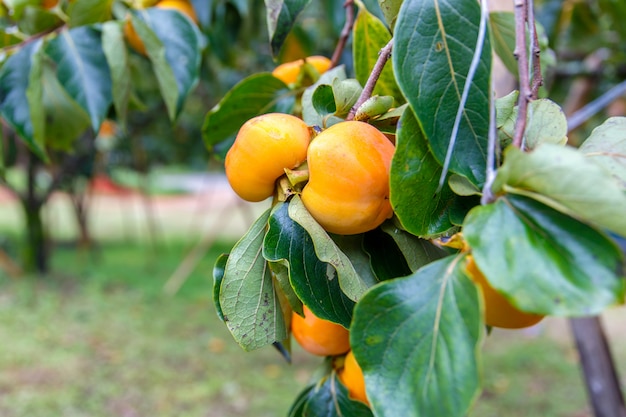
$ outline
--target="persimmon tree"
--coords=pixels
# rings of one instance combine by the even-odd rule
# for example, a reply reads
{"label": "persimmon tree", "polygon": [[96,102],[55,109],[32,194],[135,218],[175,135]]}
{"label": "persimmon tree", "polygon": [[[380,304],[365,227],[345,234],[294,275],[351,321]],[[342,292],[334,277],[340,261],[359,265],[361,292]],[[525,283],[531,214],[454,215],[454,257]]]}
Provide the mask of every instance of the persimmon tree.
{"label": "persimmon tree", "polygon": [[[284,167],[279,179],[262,169],[282,163],[271,158],[284,152],[262,152],[282,140],[281,133],[256,137],[253,155],[228,173],[230,182],[259,191],[249,173],[260,172],[275,183],[270,206],[228,253],[217,261],[214,272],[214,295],[217,311],[235,339],[246,352],[273,344],[288,359],[290,355],[292,313],[302,315],[304,307],[318,317],[341,325],[350,331],[350,367],[355,359],[364,376],[367,398],[351,395],[338,376],[344,374],[344,354],[331,356],[323,364],[324,373],[295,399],[289,416],[467,416],[481,389],[481,346],[491,326],[517,328],[534,324],[546,316],[573,317],[593,316],[625,301],[624,258],[615,240],[626,236],[625,117],[613,117],[578,130],[575,142],[560,104],[573,78],[553,75],[562,71],[553,44],[573,45],[581,27],[574,18],[584,5],[563,12],[560,2],[543,1],[537,11],[532,0],[515,1],[510,12],[491,12],[487,1],[381,0],[376,4],[346,1],[344,30],[340,33],[330,69],[321,73],[305,59],[294,83],[269,72],[256,73],[239,82],[205,117],[204,141],[217,155],[226,156],[234,141],[241,156],[240,127],[261,114],[276,113],[296,114],[310,129],[309,159],[317,136],[347,123],[366,123],[385,135],[396,148],[387,174],[392,215],[361,232],[329,231],[302,198],[314,173],[306,162]],[[624,39],[618,21],[626,15],[620,2],[599,1],[594,11],[606,32],[607,67],[613,69],[602,88],[592,90],[603,99],[624,95],[619,47]],[[326,165],[329,192],[325,207],[332,209],[341,198],[374,188],[366,177],[345,168],[362,156],[364,146],[326,148],[333,162]],[[269,42],[276,56],[309,0],[266,1]],[[515,88],[497,97],[494,91],[494,60],[498,57],[517,83]],[[360,204],[347,202],[335,211],[349,223],[362,212]],[[347,142],[363,136],[357,129],[342,131]],[[596,102],[584,121],[604,107]]]}

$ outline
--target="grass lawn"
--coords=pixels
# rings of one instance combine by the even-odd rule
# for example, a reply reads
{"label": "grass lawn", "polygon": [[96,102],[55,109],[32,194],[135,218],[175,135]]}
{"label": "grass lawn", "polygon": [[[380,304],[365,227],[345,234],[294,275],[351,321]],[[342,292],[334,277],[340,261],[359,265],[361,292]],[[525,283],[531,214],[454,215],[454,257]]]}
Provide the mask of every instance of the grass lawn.
{"label": "grass lawn", "polygon": [[[170,296],[163,294],[162,287],[189,249],[188,245],[172,243],[156,247],[134,243],[107,243],[94,255],[69,248],[57,249],[53,259],[54,274],[47,278],[9,279],[0,275],[0,415],[4,417],[110,417],[240,417],[284,416],[296,395],[305,385],[321,360],[306,354],[296,347],[293,365],[287,365],[271,347],[247,354],[238,347],[214,312],[211,292],[213,263],[218,254],[229,250],[230,244],[216,244],[189,277],[177,294]],[[484,389],[470,417],[591,417],[577,362],[565,321],[552,319],[529,331],[495,331],[486,339],[483,359]],[[626,375],[626,342],[622,336],[615,341],[614,350],[622,375]],[[619,329],[623,310],[607,323]]]}

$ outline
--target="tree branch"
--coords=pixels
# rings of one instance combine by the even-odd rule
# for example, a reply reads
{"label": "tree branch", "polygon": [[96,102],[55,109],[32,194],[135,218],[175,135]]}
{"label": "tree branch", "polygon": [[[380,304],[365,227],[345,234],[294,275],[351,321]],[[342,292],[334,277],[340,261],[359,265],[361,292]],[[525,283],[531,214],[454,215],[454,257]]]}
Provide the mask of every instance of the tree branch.
{"label": "tree branch", "polygon": [[569,117],[568,122],[568,131],[571,131],[577,128],[615,100],[625,94],[626,94],[626,80],[613,87],[605,93],[593,101],[584,106]]}
{"label": "tree branch", "polygon": [[373,91],[380,76],[387,62],[391,56],[393,45],[393,39],[380,50],[378,58],[366,83],[361,94],[347,116],[346,120],[352,120],[354,117],[359,107],[372,96]]}
{"label": "tree branch", "polygon": [[526,41],[527,0],[515,0],[515,33],[516,45],[514,53],[518,63],[518,71],[519,75],[520,91],[518,103],[518,113],[513,140],[513,145],[519,148],[523,146],[523,139],[526,126],[527,111],[528,103],[532,95],[530,88],[528,60]]}
{"label": "tree branch", "polygon": [[527,3],[527,19],[531,40],[531,65],[533,72],[532,76],[531,95],[532,99],[534,100],[538,98],[538,93],[540,88],[543,84],[543,77],[541,71],[541,62],[540,58],[541,50],[539,44],[535,21],[534,10],[534,1],[532,0]]}
{"label": "tree branch", "polygon": [[340,37],[331,59],[331,68],[337,66],[341,59],[341,56],[349,38],[354,24],[355,19],[354,0],[345,0],[344,7],[346,11],[346,20],[343,28],[341,32]]}

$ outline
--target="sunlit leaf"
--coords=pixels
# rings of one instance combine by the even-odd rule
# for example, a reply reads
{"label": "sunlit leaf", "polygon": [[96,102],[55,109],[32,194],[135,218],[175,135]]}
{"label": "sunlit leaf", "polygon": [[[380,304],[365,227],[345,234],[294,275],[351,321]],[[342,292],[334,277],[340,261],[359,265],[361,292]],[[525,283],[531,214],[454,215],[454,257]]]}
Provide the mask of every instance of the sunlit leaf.
{"label": "sunlit leaf", "polygon": [[103,22],[111,18],[111,11],[113,0],[74,0],[69,3],[68,10],[68,14],[70,26],[75,27],[95,23]]}
{"label": "sunlit leaf", "polygon": [[626,117],[613,117],[608,119],[601,125],[595,128],[589,138],[583,142],[579,149],[584,154],[593,162],[597,164],[613,177],[620,185],[622,189],[626,189]]}
{"label": "sunlit leaf", "polygon": [[[463,273],[463,255],[445,258],[427,265],[410,276],[383,282],[369,291],[356,307],[351,333],[351,343],[352,349],[365,375],[367,394],[377,417],[414,417],[431,416],[464,417],[479,390],[478,347],[481,339],[482,325],[477,288]],[[410,388],[411,395],[407,395],[407,390],[398,387]]]}
{"label": "sunlit leaf", "polygon": [[401,6],[404,0],[378,0],[379,5],[383,15],[387,24],[392,30],[394,29],[398,14]]}
{"label": "sunlit leaf", "polygon": [[615,244],[596,229],[578,221],[539,202],[522,196],[508,195],[498,199],[495,203],[474,208],[467,217],[462,233],[471,247],[476,264],[493,287],[505,294],[513,304],[525,311],[541,314],[568,316],[594,315],[613,305],[624,302],[625,282],[620,275],[622,256]]}

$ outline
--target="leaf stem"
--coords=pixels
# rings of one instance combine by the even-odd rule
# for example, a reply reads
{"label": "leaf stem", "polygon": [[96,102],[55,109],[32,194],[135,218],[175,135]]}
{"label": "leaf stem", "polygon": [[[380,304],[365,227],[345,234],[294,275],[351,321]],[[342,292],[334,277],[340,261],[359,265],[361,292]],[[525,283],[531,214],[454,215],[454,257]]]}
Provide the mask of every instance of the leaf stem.
{"label": "leaf stem", "polygon": [[353,120],[356,113],[360,106],[371,97],[377,82],[388,60],[390,59],[393,46],[393,38],[380,50],[378,58],[366,83],[361,94],[347,116],[345,120]]}
{"label": "leaf stem", "polygon": [[353,26],[355,21],[355,17],[354,0],[345,0],[344,7],[346,11],[346,20],[341,32],[337,45],[333,53],[331,60],[331,68],[336,67],[340,61],[342,55],[348,40],[352,31]]}

